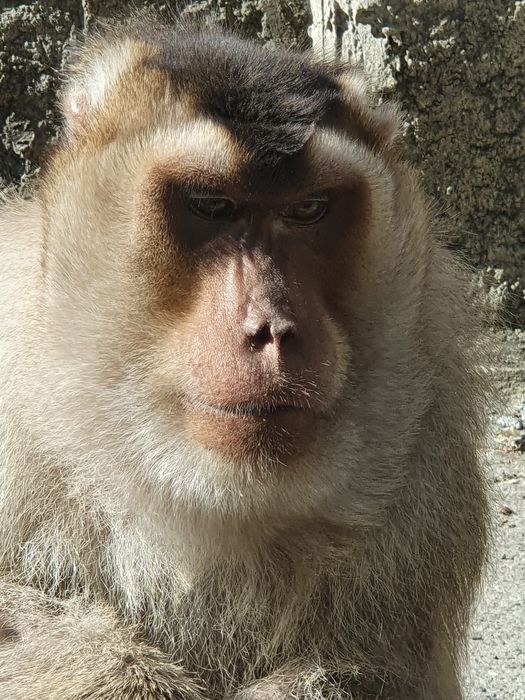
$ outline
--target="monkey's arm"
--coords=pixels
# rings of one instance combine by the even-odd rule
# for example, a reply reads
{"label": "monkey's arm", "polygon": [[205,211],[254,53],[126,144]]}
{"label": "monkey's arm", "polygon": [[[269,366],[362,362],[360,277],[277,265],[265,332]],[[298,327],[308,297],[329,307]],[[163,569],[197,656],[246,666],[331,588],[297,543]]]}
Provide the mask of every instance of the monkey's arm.
{"label": "monkey's arm", "polygon": [[121,624],[113,611],[108,607],[91,604],[79,598],[66,601],[50,598],[32,589],[0,581],[0,699],[5,700],[27,700],[31,698],[46,700],[199,700],[204,698],[195,681],[189,678],[169,657],[153,647],[142,642],[134,630]]}
{"label": "monkey's arm", "polygon": [[237,692],[231,700],[367,700],[381,696],[390,700],[462,700],[463,696],[454,665],[446,653],[439,652],[434,655],[416,687],[406,679],[407,685],[399,681],[386,685],[382,678],[368,683],[365,679],[347,678],[339,676],[337,671],[332,672],[315,665],[309,667],[306,663],[302,669],[299,664],[294,668],[285,668]]}

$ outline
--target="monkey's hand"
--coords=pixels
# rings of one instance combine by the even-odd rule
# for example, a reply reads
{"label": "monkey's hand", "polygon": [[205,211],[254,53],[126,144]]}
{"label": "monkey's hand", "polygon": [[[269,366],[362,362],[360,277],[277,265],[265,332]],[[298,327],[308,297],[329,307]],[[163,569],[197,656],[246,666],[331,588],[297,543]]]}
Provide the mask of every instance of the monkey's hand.
{"label": "monkey's hand", "polygon": [[47,597],[29,588],[0,582],[0,700],[28,700],[33,697],[42,700],[204,700],[205,696],[198,684],[165,654],[141,641],[134,629],[123,626],[110,608],[87,603],[79,599],[64,601]]}
{"label": "monkey's hand", "polygon": [[232,700],[350,700],[357,697],[344,688],[342,684],[328,678],[326,671],[319,667],[314,666],[310,668],[289,668],[283,669],[240,690],[233,696]]}

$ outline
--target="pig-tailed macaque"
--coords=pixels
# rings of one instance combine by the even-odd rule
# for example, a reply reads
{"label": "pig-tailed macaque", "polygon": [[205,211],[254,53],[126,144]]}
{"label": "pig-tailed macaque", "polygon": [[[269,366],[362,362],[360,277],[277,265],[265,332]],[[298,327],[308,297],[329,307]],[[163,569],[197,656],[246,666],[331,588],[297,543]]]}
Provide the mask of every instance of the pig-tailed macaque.
{"label": "pig-tailed macaque", "polygon": [[432,232],[432,217],[414,171],[404,162],[397,145],[400,118],[394,105],[371,106],[358,71],[280,49],[270,49],[219,30],[139,19],[100,32],[80,50],[62,92],[64,131],[29,202],[7,194],[0,210],[0,699],[13,700],[459,700],[465,631],[486,555],[488,498],[477,449],[483,428],[482,321],[469,292],[469,275]]}

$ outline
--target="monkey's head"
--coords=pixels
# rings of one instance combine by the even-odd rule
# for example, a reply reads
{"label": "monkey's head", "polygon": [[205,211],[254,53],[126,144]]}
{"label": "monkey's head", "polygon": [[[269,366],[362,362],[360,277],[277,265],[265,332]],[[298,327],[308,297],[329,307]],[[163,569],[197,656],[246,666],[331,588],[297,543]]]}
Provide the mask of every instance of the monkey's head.
{"label": "monkey's head", "polygon": [[[374,491],[374,510],[405,477],[397,465],[423,408],[405,408],[422,400],[411,393],[418,369],[417,312],[423,271],[409,269],[413,254],[421,259],[423,243],[412,232],[418,225],[402,171],[391,147],[398,124],[392,107],[369,108],[360,77],[349,69],[317,62],[305,56],[266,48],[214,30],[185,30],[139,25],[91,41],[80,54],[63,94],[66,135],[44,178],[43,304],[47,342],[45,353],[56,386],[54,444],[88,469],[92,465],[168,492],[178,505],[252,517],[336,514],[353,493],[355,513],[368,514],[368,495]],[[382,438],[384,424],[395,426]]]}

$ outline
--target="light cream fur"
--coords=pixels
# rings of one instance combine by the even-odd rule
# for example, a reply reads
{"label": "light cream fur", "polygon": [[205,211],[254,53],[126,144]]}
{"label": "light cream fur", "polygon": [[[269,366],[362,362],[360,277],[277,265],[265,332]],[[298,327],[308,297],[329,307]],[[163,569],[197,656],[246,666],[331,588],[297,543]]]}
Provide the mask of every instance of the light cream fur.
{"label": "light cream fur", "polygon": [[[0,572],[0,700],[87,700],[128,699],[299,700],[460,700],[458,676],[466,627],[485,558],[487,505],[478,448],[483,430],[484,349],[480,337],[480,315],[468,295],[468,274],[432,234],[428,210],[414,174],[389,148],[375,150],[335,132],[319,130],[307,148],[319,172],[356,172],[368,182],[373,201],[359,284],[342,302],[349,323],[337,329],[340,348],[340,397],[298,466],[254,477],[249,464],[233,465],[192,442],[176,415],[167,415],[157,400],[156,387],[166,363],[167,319],[160,314],[143,323],[149,301],[140,278],[132,279],[122,258],[134,246],[137,179],[153,165],[195,159],[199,149],[232,170],[241,156],[226,136],[197,121],[168,131],[165,121],[145,133],[107,144],[100,152],[59,157],[31,202],[9,196],[0,211]],[[108,84],[119,80],[119,61],[107,72],[97,51],[89,100],[100,107]]]}

